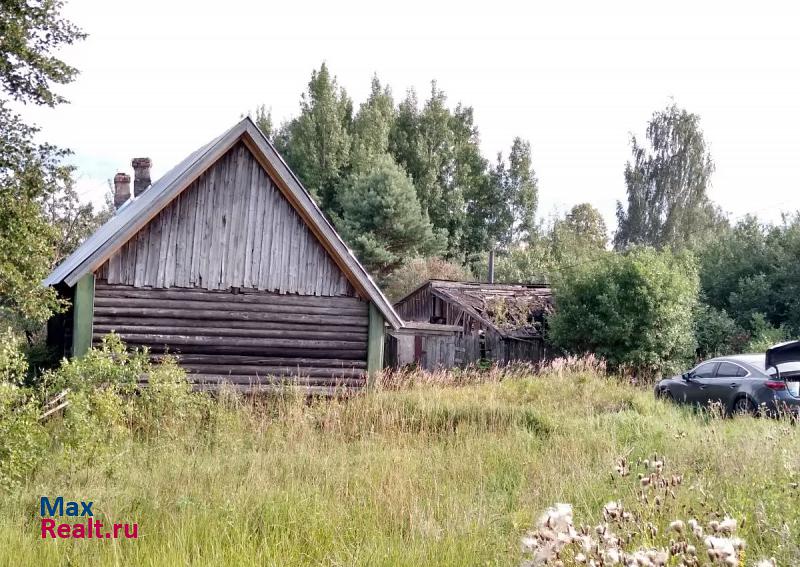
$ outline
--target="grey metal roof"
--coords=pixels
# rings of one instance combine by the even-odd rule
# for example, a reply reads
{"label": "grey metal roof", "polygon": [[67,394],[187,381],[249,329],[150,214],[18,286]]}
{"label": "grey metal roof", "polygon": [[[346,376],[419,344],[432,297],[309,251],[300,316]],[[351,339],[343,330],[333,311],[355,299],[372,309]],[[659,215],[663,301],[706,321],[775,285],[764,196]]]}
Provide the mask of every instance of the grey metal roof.
{"label": "grey metal roof", "polygon": [[239,140],[249,141],[248,147],[272,168],[271,176],[277,177],[291,194],[293,204],[323,237],[329,245],[329,252],[340,260],[354,280],[356,287],[361,289],[376,306],[390,325],[395,329],[403,327],[403,322],[380,289],[341,238],[310,195],[274,147],[248,116],[237,124],[188,156],[158,180],[144,193],[135,199],[95,232],[56,268],[44,281],[44,285],[51,286],[64,282],[71,287],[82,277],[100,267],[121,245],[125,243]]}

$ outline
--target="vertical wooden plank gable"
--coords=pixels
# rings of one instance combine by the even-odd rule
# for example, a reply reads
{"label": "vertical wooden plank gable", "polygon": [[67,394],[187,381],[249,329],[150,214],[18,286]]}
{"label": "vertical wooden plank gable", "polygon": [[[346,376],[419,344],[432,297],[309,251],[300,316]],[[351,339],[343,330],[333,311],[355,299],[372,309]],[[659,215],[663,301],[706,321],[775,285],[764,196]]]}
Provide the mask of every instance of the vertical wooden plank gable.
{"label": "vertical wooden plank gable", "polygon": [[109,283],[157,288],[196,287],[212,290],[235,287],[318,296],[356,296],[355,289],[244,144],[240,143],[223,156],[109,259],[106,268]]}

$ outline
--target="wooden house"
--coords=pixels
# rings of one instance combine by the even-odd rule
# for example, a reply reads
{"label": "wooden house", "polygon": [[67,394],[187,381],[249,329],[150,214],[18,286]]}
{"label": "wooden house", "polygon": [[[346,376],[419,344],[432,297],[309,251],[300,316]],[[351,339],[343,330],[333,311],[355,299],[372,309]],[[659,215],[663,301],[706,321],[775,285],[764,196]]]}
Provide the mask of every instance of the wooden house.
{"label": "wooden house", "polygon": [[543,360],[547,354],[544,336],[547,315],[553,311],[552,291],[549,287],[540,285],[503,284],[430,280],[394,304],[396,311],[410,326],[412,321],[459,327],[461,332],[456,340],[455,365],[464,365],[483,360],[499,362],[526,361],[537,362]]}
{"label": "wooden house", "polygon": [[226,132],[187,157],[155,183],[149,186],[149,160],[134,160],[136,197],[128,200],[130,178],[122,173],[116,177],[118,212],[48,276],[45,282],[72,302],[72,309],[49,324],[49,341],[66,355],[80,356],[112,330],[131,346],[147,346],[155,357],[167,352],[175,354],[194,381],[212,386],[224,381],[246,389],[268,388],[292,376],[297,383],[312,387],[359,386],[383,364],[384,328],[402,328],[402,320],[269,141],[248,117]]}

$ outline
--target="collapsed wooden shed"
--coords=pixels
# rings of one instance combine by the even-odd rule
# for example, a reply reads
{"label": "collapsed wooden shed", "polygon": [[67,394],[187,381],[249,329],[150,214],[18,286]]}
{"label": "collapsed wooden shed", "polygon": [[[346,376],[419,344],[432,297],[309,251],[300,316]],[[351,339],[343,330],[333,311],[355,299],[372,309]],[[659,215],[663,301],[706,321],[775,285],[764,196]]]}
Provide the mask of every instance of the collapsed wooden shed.
{"label": "collapsed wooden shed", "polygon": [[551,288],[542,285],[500,284],[430,280],[417,288],[395,304],[396,311],[406,321],[417,321],[459,327],[461,331],[456,341],[456,360],[463,364],[475,363],[482,359],[504,363],[514,361],[541,361],[546,357],[545,332],[546,318],[553,310],[554,303]]}
{"label": "collapsed wooden shed", "polygon": [[76,250],[44,281],[73,302],[70,311],[50,322],[48,340],[66,355],[80,356],[109,332],[117,332],[128,345],[148,347],[155,358],[167,352],[175,354],[195,382],[213,386],[225,381],[245,389],[266,388],[293,376],[293,382],[313,387],[360,386],[382,366],[385,325],[394,329],[403,327],[400,318],[268,140],[248,117],[189,156],[150,187],[143,186],[137,177],[135,198],[122,204],[117,214]]}

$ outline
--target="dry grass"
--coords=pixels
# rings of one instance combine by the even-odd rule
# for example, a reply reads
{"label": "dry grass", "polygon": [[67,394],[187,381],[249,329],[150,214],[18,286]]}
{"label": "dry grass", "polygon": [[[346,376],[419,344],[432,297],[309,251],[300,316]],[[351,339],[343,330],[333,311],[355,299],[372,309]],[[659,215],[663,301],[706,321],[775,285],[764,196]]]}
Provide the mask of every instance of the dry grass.
{"label": "dry grass", "polygon": [[[800,565],[798,494],[800,446],[796,429],[785,422],[753,419],[721,420],[655,401],[651,392],[599,375],[597,362],[562,361],[531,376],[531,368],[387,377],[377,392],[347,400],[311,401],[286,396],[257,404],[229,398],[212,426],[193,434],[161,436],[146,442],[130,440],[109,454],[79,466],[56,457],[20,490],[0,499],[0,565],[518,565],[532,558],[520,549],[520,541],[555,502],[570,503],[573,516],[589,527],[608,523],[612,532],[625,538],[621,551],[666,550],[679,539],[668,529],[671,521],[696,519],[705,529],[728,516],[738,520],[736,535],[748,544],[736,553],[739,564],[753,565],[757,559],[775,557],[779,565]],[[39,541],[38,498],[42,494],[94,501],[101,520],[139,522],[139,541]],[[659,476],[681,475],[681,486],[656,504],[659,481],[645,490],[636,474],[648,475],[654,453],[663,463]],[[634,516],[622,526],[607,518],[610,501]],[[567,550],[557,559],[568,565],[578,561],[579,548]],[[703,540],[692,540],[702,561],[708,561]]]}

